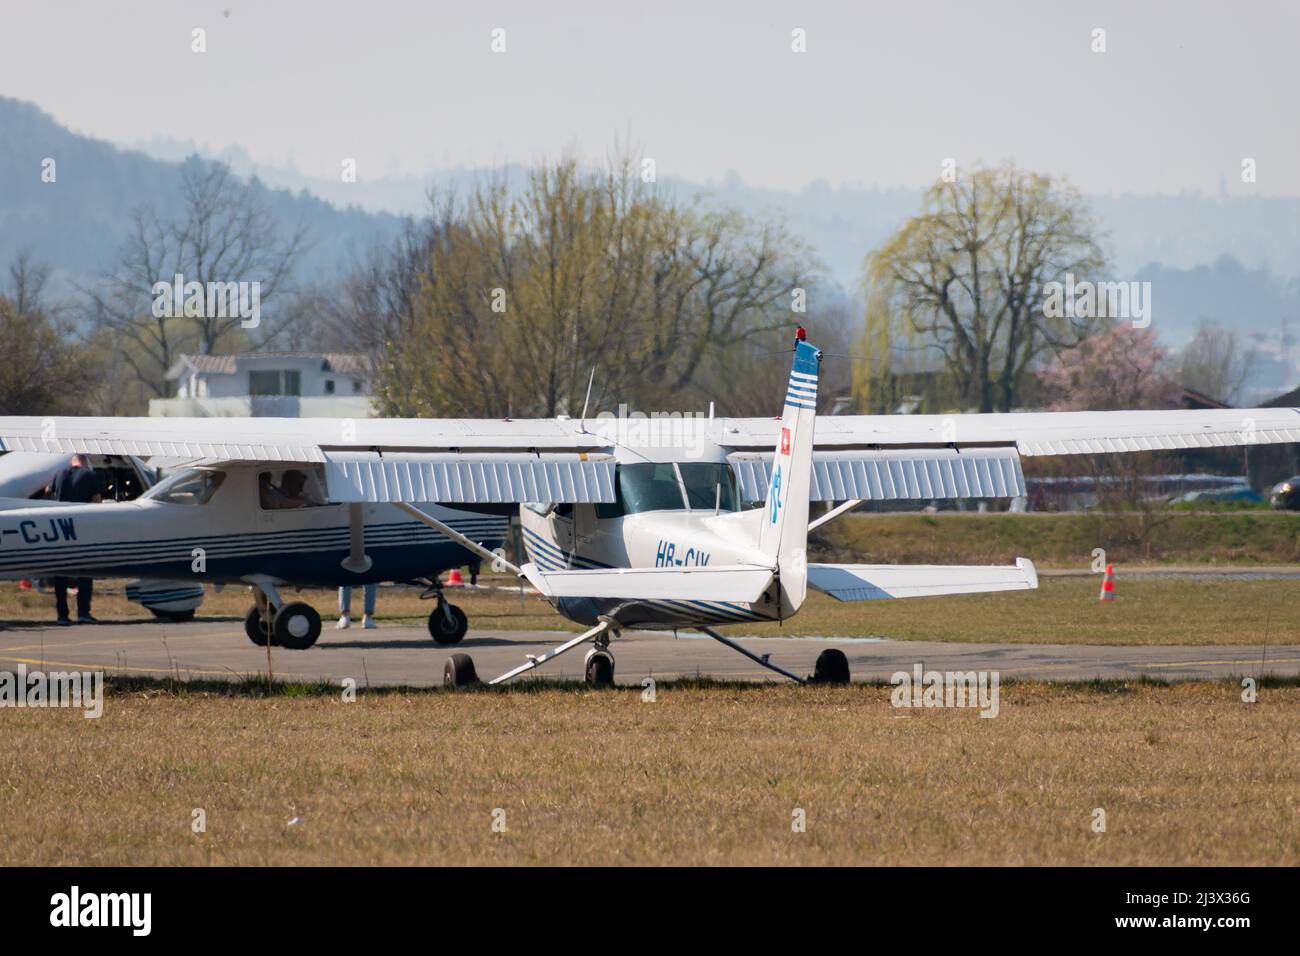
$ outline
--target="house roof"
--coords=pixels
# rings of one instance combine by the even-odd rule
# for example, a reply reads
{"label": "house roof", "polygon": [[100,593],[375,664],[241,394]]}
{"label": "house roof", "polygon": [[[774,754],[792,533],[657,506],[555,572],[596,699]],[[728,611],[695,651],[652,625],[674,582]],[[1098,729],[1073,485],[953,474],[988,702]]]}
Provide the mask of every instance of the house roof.
{"label": "house roof", "polygon": [[336,353],[301,351],[263,351],[220,354],[181,354],[165,376],[169,380],[175,380],[188,373],[194,372],[206,374],[236,374],[240,360],[248,359],[274,359],[278,358],[307,359],[317,359],[328,364],[333,371],[342,374],[362,375],[368,371],[367,357],[360,353]]}
{"label": "house roof", "polygon": [[1300,406],[1300,388],[1296,388],[1268,401],[1262,402],[1260,407],[1293,407]]}

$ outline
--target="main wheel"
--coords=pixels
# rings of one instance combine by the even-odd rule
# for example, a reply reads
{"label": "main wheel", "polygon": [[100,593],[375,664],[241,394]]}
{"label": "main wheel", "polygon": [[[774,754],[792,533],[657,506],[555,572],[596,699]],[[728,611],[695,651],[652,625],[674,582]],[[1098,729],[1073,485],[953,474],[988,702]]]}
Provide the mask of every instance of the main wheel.
{"label": "main wheel", "polygon": [[811,682],[821,684],[848,684],[850,680],[850,673],[847,658],[843,652],[838,649],[832,648],[822,651],[816,660]]}
{"label": "main wheel", "polygon": [[257,606],[255,605],[247,612],[244,622],[246,634],[255,645],[265,647],[268,642],[268,632]]}
{"label": "main wheel", "polygon": [[[468,617],[458,606],[447,604],[433,610],[428,617],[428,629],[434,641],[440,645],[458,644],[468,631]],[[447,620],[449,614],[452,620]]]}
{"label": "main wheel", "polygon": [[274,637],[276,644],[292,649],[307,649],[315,643],[321,632],[321,618],[314,608],[304,603],[298,602],[283,605],[275,614],[273,626]]}
{"label": "main wheel", "polygon": [[614,659],[608,652],[600,650],[594,650],[587,655],[585,674],[587,684],[593,688],[603,688],[612,686],[614,681]]}
{"label": "main wheel", "polygon": [[468,654],[459,653],[451,656],[447,661],[444,668],[444,687],[455,688],[470,686],[479,682],[475,667],[471,658]]}

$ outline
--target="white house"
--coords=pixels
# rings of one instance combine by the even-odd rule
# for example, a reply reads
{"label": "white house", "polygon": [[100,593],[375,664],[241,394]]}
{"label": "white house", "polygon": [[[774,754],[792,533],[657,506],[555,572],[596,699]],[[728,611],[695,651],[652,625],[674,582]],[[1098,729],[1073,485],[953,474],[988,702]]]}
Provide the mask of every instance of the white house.
{"label": "white house", "polygon": [[346,353],[292,352],[253,352],[218,355],[182,355],[167,373],[167,380],[177,382],[176,398],[150,400],[149,415],[162,417],[248,416],[361,418],[374,415],[368,384],[368,364],[365,355]]}

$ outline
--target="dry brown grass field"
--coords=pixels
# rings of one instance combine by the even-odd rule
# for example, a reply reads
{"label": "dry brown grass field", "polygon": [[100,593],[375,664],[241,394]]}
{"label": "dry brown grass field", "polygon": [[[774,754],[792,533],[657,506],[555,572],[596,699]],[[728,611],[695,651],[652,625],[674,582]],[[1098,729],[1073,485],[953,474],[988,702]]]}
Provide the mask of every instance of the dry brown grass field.
{"label": "dry brown grass field", "polygon": [[[1099,577],[1042,578],[1038,591],[911,600],[844,603],[814,593],[798,616],[783,625],[743,626],[736,633],[765,635],[880,636],[896,639],[989,642],[1115,644],[1300,644],[1300,580],[1198,580],[1126,578],[1120,570],[1115,604],[1098,604]],[[534,594],[522,597],[514,590],[466,590],[452,596],[469,614],[472,628],[495,630],[579,630]],[[0,621],[53,620],[53,596],[19,590],[14,582],[0,582]],[[377,611],[382,622],[420,625],[432,607],[412,588],[383,588]],[[199,613],[203,618],[230,618],[234,632],[252,600],[247,587],[230,587],[217,594],[210,590]],[[95,602],[95,615],[104,620],[149,620],[148,612],[121,596],[121,581],[103,582]],[[334,592],[305,591],[300,595],[329,619],[337,614]],[[360,593],[353,597],[359,609]]]}
{"label": "dry brown grass field", "polygon": [[[503,692],[365,692],[348,704],[334,691],[284,688],[268,697],[246,687],[220,691],[138,684],[116,687],[98,721],[65,710],[0,711],[5,743],[0,760],[0,864],[978,864],[1300,864],[1300,687],[1265,685],[1256,704],[1242,703],[1239,686],[1225,682],[1169,685],[1003,685],[1000,716],[985,720],[972,710],[901,710],[890,707],[888,687],[831,688],[666,686],[650,704],[636,691],[521,687]],[[206,811],[206,833],[191,832],[193,809]],[[806,833],[791,832],[796,807],[806,811]],[[1095,808],[1106,811],[1106,832],[1092,831]],[[493,832],[493,810],[504,811],[505,832]]]}

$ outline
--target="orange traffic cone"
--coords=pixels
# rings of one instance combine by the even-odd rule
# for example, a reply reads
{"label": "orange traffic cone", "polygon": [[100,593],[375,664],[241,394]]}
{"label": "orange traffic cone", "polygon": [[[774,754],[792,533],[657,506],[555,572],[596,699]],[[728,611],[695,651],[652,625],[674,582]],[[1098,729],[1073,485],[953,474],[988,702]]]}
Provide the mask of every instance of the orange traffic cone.
{"label": "orange traffic cone", "polygon": [[1114,591],[1114,578],[1113,565],[1107,564],[1099,598],[1099,602],[1112,602],[1116,599]]}
{"label": "orange traffic cone", "polygon": [[461,573],[459,569],[452,569],[449,574],[446,586],[463,586],[464,582]]}

